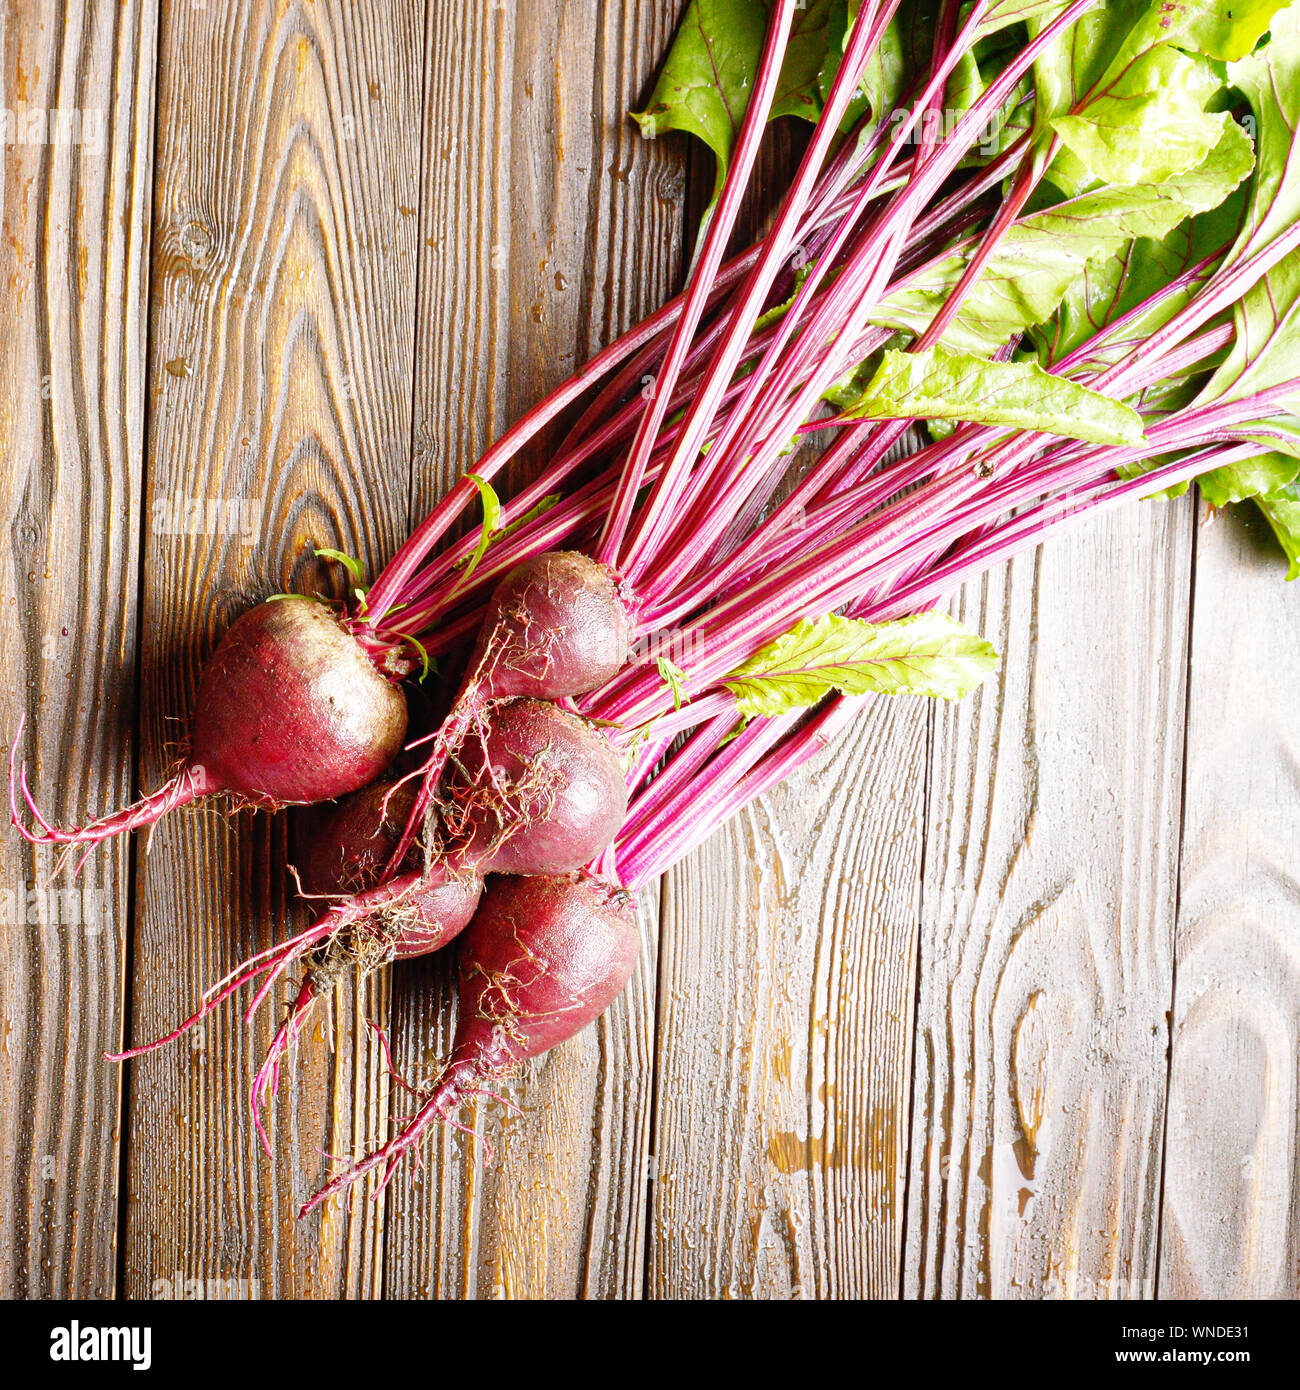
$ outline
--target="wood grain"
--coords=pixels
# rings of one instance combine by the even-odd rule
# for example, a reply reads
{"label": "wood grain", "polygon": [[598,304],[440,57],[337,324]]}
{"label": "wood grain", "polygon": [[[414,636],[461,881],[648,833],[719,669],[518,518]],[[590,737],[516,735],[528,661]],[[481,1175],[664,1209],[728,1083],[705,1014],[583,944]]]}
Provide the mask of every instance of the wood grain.
{"label": "wood grain", "polygon": [[1153,1297],[1178,843],[1190,541],[1188,504],[1137,506],[1075,532],[967,587],[952,607],[961,620],[988,635],[1004,656],[1000,677],[967,702],[936,708],[927,835],[904,1291],[908,1297]]}
{"label": "wood grain", "polygon": [[926,719],[921,701],[881,701],[863,713],[831,750],[750,808],[665,878],[649,1294],[669,1298],[843,1298],[896,1296],[900,1247],[920,856],[922,842]]}
{"label": "wood grain", "polygon": [[[191,810],[136,845],[108,845],[53,899],[54,858],[5,837],[0,867],[0,1297],[166,1295],[197,1279],[209,1296],[427,1298],[1300,1297],[1300,881],[1290,863],[1300,834],[1300,758],[1287,715],[1300,672],[1299,603],[1259,522],[1222,514],[1196,532],[1189,500],[1131,508],[971,584],[951,607],[1004,651],[999,681],[961,706],[877,701],[839,742],[642,895],[643,961],[631,989],[595,1027],[528,1068],[473,1119],[475,1138],[446,1129],[378,1205],[359,1191],[298,1224],[296,1205],[345,1157],[389,1133],[390,1088],[362,1016],[391,1023],[398,1066],[427,1077],[451,1040],[450,959],[407,963],[339,996],[315,1021],[273,1115],[274,1166],[255,1147],[245,1097],[276,1011],[246,1029],[235,1010],[120,1076],[99,1054],[172,1025],[214,978],[304,919],[288,893],[286,821]],[[22,739],[41,804],[57,820],[86,820],[161,780],[182,743],[202,659],[234,616],[268,592],[338,590],[342,578],[311,553],[331,545],[377,567],[415,520],[529,404],[675,289],[713,170],[680,136],[646,143],[624,116],[644,98],[680,12],[679,0],[252,0],[238,5],[89,0],[84,5],[0,5],[0,71],[17,138],[0,146],[0,504],[10,548],[0,579],[0,728]],[[784,122],[769,141],[737,238],[749,240],[788,174],[806,128]],[[79,113],[77,142],[30,125],[51,109]],[[503,491],[535,473],[555,430],[511,466]]]}
{"label": "wood grain", "polygon": [[[909,700],[873,706],[825,753],[719,833],[665,877],[656,1064],[655,1151],[647,1295],[662,1298],[840,1298],[896,1296],[901,1241],[918,891],[920,878],[927,712],[923,702]],[[810,126],[783,120],[769,134],[733,242],[749,243],[761,230],[801,156]],[[690,187],[695,217],[705,207],[714,172],[708,157],[694,160]]]}
{"label": "wood grain", "polygon": [[1282,583],[1282,562],[1262,520],[1235,509],[1202,526],[1198,536],[1189,698],[1185,811],[1159,1291],[1166,1298],[1295,1298],[1300,1296],[1300,1161],[1297,1157],[1300,1094],[1300,887],[1294,859],[1300,836],[1300,752],[1292,704],[1300,675],[1300,589]]}
{"label": "wood grain", "polygon": [[[154,5],[99,0],[74,7],[7,6],[0,20],[5,115],[15,121],[2,148],[3,235],[0,241],[0,505],[8,545],[0,582],[0,725],[7,741],[26,715],[22,748],[46,813],[58,823],[88,819],[130,797],[140,519],[155,27]],[[0,1208],[0,1297],[112,1297],[116,1284],[119,1076],[100,1055],[120,1040],[130,847],[118,845],[95,857],[77,881],[58,876],[50,853],[30,850],[10,831],[0,848],[0,1161],[6,1184]]]}
{"label": "wood grain", "polygon": [[[505,427],[601,346],[663,302],[680,272],[685,148],[677,142],[645,142],[625,114],[636,106],[672,33],[677,7],[657,1],[553,0],[522,6],[430,0],[428,16],[427,142],[422,207],[414,505],[424,511]],[[495,1150],[492,1162],[468,1153],[463,1137],[440,1136],[418,1185],[391,1193],[387,1293],[399,1297],[628,1297],[640,1291],[654,1007],[655,899],[647,894],[642,911],[646,940],[642,966],[628,992],[594,1029],[552,1053],[510,1090],[525,1112],[509,1119],[495,1105],[477,1122]],[[445,966],[411,966],[397,997],[395,1037],[399,1057],[424,1075],[446,1051],[449,1021]],[[507,487],[532,476],[547,452],[544,439],[511,468]]]}
{"label": "wood grain", "polygon": [[[417,0],[259,4],[168,7],[161,30],[150,364],[149,530],[143,591],[143,783],[162,779],[192,703],[199,662],[234,616],[270,592],[325,590],[339,581],[312,557],[315,546],[335,546],[373,568],[405,532],[413,359],[423,6]],[[279,1014],[271,1007],[252,1030],[226,1010],[192,1039],[133,1064],[128,1175],[127,1292],[147,1296],[165,1279],[240,1280],[264,1297],[357,1296],[379,1291],[381,1210],[359,1195],[322,1218],[296,1224],[295,1207],[329,1172],[325,1153],[348,1154],[370,1143],[385,1119],[373,1049],[356,1015],[387,1013],[382,979],[312,1028],[293,1078],[275,1113],[276,1165],[258,1151],[247,1114],[247,1087]],[[208,984],[302,918],[288,898],[284,820],[207,811],[184,814],[160,826],[140,870],[132,1035],[154,1037],[185,1014]],[[189,535],[173,518],[184,499],[223,499],[222,522]]]}

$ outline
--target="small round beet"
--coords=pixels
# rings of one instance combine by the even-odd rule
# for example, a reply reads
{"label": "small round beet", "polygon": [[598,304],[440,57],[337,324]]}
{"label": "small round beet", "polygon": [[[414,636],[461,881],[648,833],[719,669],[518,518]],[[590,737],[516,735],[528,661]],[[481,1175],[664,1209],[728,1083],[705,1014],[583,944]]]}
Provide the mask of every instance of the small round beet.
{"label": "small round beet", "polygon": [[508,1073],[518,1062],[537,1056],[580,1032],[611,1004],[629,981],[641,948],[633,895],[616,885],[582,874],[536,877],[500,876],[490,877],[481,906],[459,944],[457,1026],[451,1055],[422,1105],[391,1140],[329,1182],[302,1207],[300,1217],[374,1169],[384,1168],[385,1182],[399,1160],[414,1150],[436,1123],[450,1120],[460,1103]]}
{"label": "small round beet", "polygon": [[630,619],[609,569],[578,551],[545,552],[524,562],[504,576],[492,594],[468,669],[467,685],[474,681],[482,698],[530,697],[550,700],[587,693],[611,679],[627,660],[630,641]]}
{"label": "small round beet", "polygon": [[[312,807],[301,817],[297,833],[300,876],[303,892],[306,897],[343,897],[366,893],[376,886],[390,859],[415,798],[411,788],[383,779],[333,805]],[[404,887],[392,903],[380,906],[351,926],[347,934],[335,942],[337,952],[364,960],[369,953],[366,938],[398,957],[425,954],[445,945],[469,923],[481,896],[483,883],[479,873],[463,867],[453,874],[447,864],[435,862],[424,868],[422,852],[413,847],[393,873]]]}
{"label": "small round beet", "polygon": [[309,803],[343,796],[379,777],[401,748],[407,725],[406,700],[400,688],[381,675],[359,642],[346,631],[326,606],[314,601],[289,599],[261,604],[242,615],[229,629],[204,669],[195,710],[189,767],[202,770],[208,791],[230,791],[244,800],[276,804]]}
{"label": "small round beet", "polygon": [[[54,829],[42,819],[15,761],[17,738],[10,759],[11,817],[25,837],[36,843],[93,843],[154,823],[169,811],[207,795],[226,793],[239,804],[277,807],[292,803],[309,803],[343,796],[379,777],[401,748],[407,725],[406,700],[400,688],[380,674],[361,645],[322,603],[288,599],[263,603],[241,615],[222,638],[202,672],[193,720],[190,754],[180,771],[159,789],[128,808],[76,829]],[[36,831],[25,829],[17,812],[15,786],[19,787],[39,825]]]}
{"label": "small round beet", "polygon": [[578,869],[595,859],[611,842],[626,815],[627,795],[622,763],[610,740],[587,721],[543,700],[519,699],[493,705],[466,740],[448,780],[439,812],[446,857],[473,865],[480,871],[522,874],[558,874]]}

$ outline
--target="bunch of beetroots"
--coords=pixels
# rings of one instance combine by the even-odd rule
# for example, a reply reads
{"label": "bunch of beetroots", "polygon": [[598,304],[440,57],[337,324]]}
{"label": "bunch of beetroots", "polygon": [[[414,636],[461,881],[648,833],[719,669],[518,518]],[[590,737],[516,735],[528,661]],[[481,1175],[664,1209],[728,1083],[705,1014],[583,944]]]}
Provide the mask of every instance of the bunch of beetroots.
{"label": "bunch of beetroots", "polygon": [[[273,1040],[250,1095],[257,1130],[267,1144],[258,1103],[275,1092],[282,1064],[315,1006],[344,968],[369,969],[397,958],[427,954],[460,937],[460,1008],[453,1056],[421,1114],[444,1117],[469,1092],[581,1030],[623,990],[635,964],[639,942],[632,895],[583,871],[607,848],[623,821],[628,802],[622,759],[604,732],[556,702],[592,690],[609,680],[627,660],[630,624],[615,582],[605,567],[577,552],[552,552],[522,563],[497,585],[451,712],[435,734],[440,776],[375,779],[358,791],[363,754],[345,760],[338,750],[362,745],[333,732],[361,726],[379,704],[400,741],[406,722],[400,689],[377,674],[366,653],[321,604],[264,603],[235,623],[204,671],[194,726],[194,753],[178,778],[134,809],[75,832],[43,829],[39,839],[88,844],[156,818],[171,804],[220,788],[253,805],[349,796],[304,815],[297,857],[302,895],[326,906],[300,933],[246,961],[208,991],[197,1010],[167,1035],[118,1055],[119,1060],[147,1053],[183,1034],[241,987],[258,980],[250,1016],[292,967],[304,967],[296,996]],[[327,763],[310,789],[267,774],[285,764],[302,767],[301,743],[311,735],[285,715],[247,718],[250,671],[259,696],[287,684],[282,672],[297,669],[304,632],[317,650],[322,632],[345,655],[348,679],[332,678],[325,661],[308,684],[312,710],[329,709]],[[383,772],[396,747],[376,738],[364,746],[368,781]],[[221,773],[204,784],[199,769]]]}

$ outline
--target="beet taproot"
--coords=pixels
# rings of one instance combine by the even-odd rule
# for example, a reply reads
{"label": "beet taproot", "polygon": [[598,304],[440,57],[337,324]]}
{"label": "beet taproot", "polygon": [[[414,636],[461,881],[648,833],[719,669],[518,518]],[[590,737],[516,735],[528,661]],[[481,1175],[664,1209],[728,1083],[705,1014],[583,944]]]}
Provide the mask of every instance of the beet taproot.
{"label": "beet taproot", "polygon": [[[382,675],[359,642],[342,625],[326,605],[302,598],[263,602],[240,616],[224,635],[203,670],[191,726],[190,750],[181,769],[164,785],[132,806],[78,828],[55,828],[43,819],[11,750],[10,807],[13,822],[30,842],[93,845],[120,833],[151,825],[171,810],[205,796],[226,794],[239,806],[278,807],[342,797],[380,776],[402,746],[407,726],[406,701],[401,689]],[[17,806],[17,786],[39,828],[27,829]]]}
{"label": "beet taproot", "polygon": [[556,876],[492,876],[479,909],[458,945],[457,1025],[451,1055],[417,1111],[387,1143],[327,1183],[301,1208],[300,1217],[376,1168],[382,1167],[381,1190],[403,1159],[438,1122],[456,1124],[453,1115],[463,1102],[507,1075],[518,1063],[543,1053],[586,1028],[623,991],[635,967],[640,947],[634,895],[614,884],[582,873]]}

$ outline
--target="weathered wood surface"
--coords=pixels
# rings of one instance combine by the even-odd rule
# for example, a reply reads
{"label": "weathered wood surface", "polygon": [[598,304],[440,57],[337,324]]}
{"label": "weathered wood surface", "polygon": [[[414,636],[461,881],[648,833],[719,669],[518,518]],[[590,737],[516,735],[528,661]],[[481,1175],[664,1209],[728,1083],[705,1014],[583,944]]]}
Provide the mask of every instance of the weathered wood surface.
{"label": "weathered wood surface", "polygon": [[[306,5],[266,3],[167,7],[160,32],[149,369],[148,517],[142,596],[143,785],[165,777],[202,657],[238,612],[270,593],[338,584],[313,557],[314,547],[331,546],[374,566],[406,530],[415,291],[422,6],[414,1]],[[350,1153],[382,1130],[381,1075],[350,995],[329,1023],[319,1014],[274,1114],[275,1165],[260,1152],[248,1114],[248,1087],[279,1015],[273,1006],[251,1031],[227,1009],[187,1040],[132,1065],[127,1146],[125,1292],[146,1297],[159,1279],[244,1280],[264,1297],[370,1295],[382,1287],[382,1209],[359,1193],[320,1222],[295,1222],[296,1207],[329,1171],[323,1153]],[[203,811],[165,820],[140,866],[133,961],[132,1037],[143,1042],[185,1017],[205,987],[301,917],[286,872],[286,819]],[[193,498],[231,503],[191,535],[178,508]],[[381,979],[365,988],[359,1007],[383,1020],[387,1006]]]}
{"label": "weathered wood surface", "polygon": [[1146,1297],[1153,1296],[1177,869],[1191,539],[1187,502],[1131,510],[1091,523],[967,587],[954,606],[960,619],[988,635],[1004,656],[1000,676],[969,701],[936,709],[927,824],[904,1293],[923,1297]]}
{"label": "weathered wood surface", "polygon": [[[90,818],[130,797],[136,695],[137,595],[142,506],[146,330],[156,24],[154,4],[100,0],[83,6],[8,6],[0,26],[0,69],[15,140],[4,145],[0,250],[0,510],[5,528],[5,563],[0,573],[0,721],[7,751],[22,714],[28,718],[22,744],[43,809],[59,821]],[[113,1296],[117,1281],[120,1077],[100,1056],[121,1039],[130,845],[116,844],[92,862],[75,885],[54,877],[55,857],[6,834],[0,851],[0,1090],[0,1296]]]}
{"label": "weathered wood surface", "polygon": [[[106,910],[104,931],[5,920],[0,938],[0,1294],[150,1295],[178,1276],[290,1297],[1128,1297],[1300,1293],[1296,1035],[1300,1032],[1300,906],[1290,859],[1300,820],[1288,698],[1300,674],[1297,603],[1254,535],[1223,519],[1196,534],[1191,502],[1132,510],[993,574],[954,601],[1005,653],[1000,680],[960,708],[878,701],[836,747],[750,810],[645,895],[643,963],[631,990],[597,1027],[533,1067],[475,1122],[496,1153],[444,1132],[410,1185],[341,1200],[323,1221],[294,1222],[296,1203],[344,1156],[386,1132],[388,1087],[360,1014],[390,1023],[399,1066],[424,1075],[450,1037],[446,963],[407,964],[318,1017],[273,1114],[274,1166],[256,1149],[245,1098],[274,1016],[249,1029],[227,1010],[189,1043],[131,1065],[121,1118],[118,1073],[98,1059],[125,1031],[137,1042],[175,1022],[230,965],[303,918],[289,898],[284,820],[194,812],[92,858],[82,882]],[[5,737],[25,709],[35,786],[54,815],[83,819],[162,779],[179,741],[201,659],[236,612],[270,591],[338,585],[311,550],[332,545],[374,566],[501,428],[678,282],[702,184],[680,139],[645,142],[622,114],[643,96],[677,19],[679,1],[272,0],[200,6],[135,3],[9,7],[0,26],[6,107],[103,109],[103,146],[12,145],[2,151],[0,493],[10,541],[0,639]],[[8,836],[0,892],[23,893],[54,866]],[[788,131],[764,158],[772,185],[794,157]],[[545,458],[545,438],[510,470],[515,483]]]}
{"label": "weathered wood surface", "polygon": [[1198,537],[1191,648],[1184,825],[1173,999],[1173,1042],[1162,1215],[1160,1291],[1168,1297],[1296,1298],[1300,1291],[1300,885],[1295,861],[1300,835],[1300,743],[1294,719],[1295,692],[1300,686],[1300,591],[1277,583],[1277,566],[1265,525],[1232,514],[1201,527]]}
{"label": "weathered wood surface", "polygon": [[[654,1172],[648,1295],[669,1298],[895,1297],[902,1225],[926,760],[927,712],[921,701],[877,702],[834,747],[761,800],[663,879],[660,1027],[655,1058]],[[771,188],[789,178],[803,149],[805,127],[779,129],[761,154],[759,182]],[[709,160],[698,159],[693,170],[692,203],[701,210],[712,186]],[[742,216],[740,236],[756,235],[771,204],[751,199]]]}
{"label": "weathered wood surface", "polygon": [[[663,302],[677,282],[683,230],[685,150],[678,143],[644,141],[626,115],[643,93],[649,56],[664,51],[674,24],[673,6],[577,0],[567,4],[485,7],[437,0],[430,5],[415,422],[415,504],[421,513],[507,425],[605,343]],[[494,1149],[493,1160],[452,1130],[441,1135],[424,1173],[411,1187],[391,1193],[387,1292],[396,1296],[629,1297],[639,1293],[642,1275],[655,999],[656,894],[645,893],[643,960],[630,989],[598,1025],[533,1066],[508,1093],[524,1110],[512,1118],[491,1104],[477,1122]],[[445,1054],[450,1030],[447,969],[433,962],[399,972],[396,1050],[424,1075]],[[510,467],[512,481],[526,481],[546,458],[553,430]]]}

